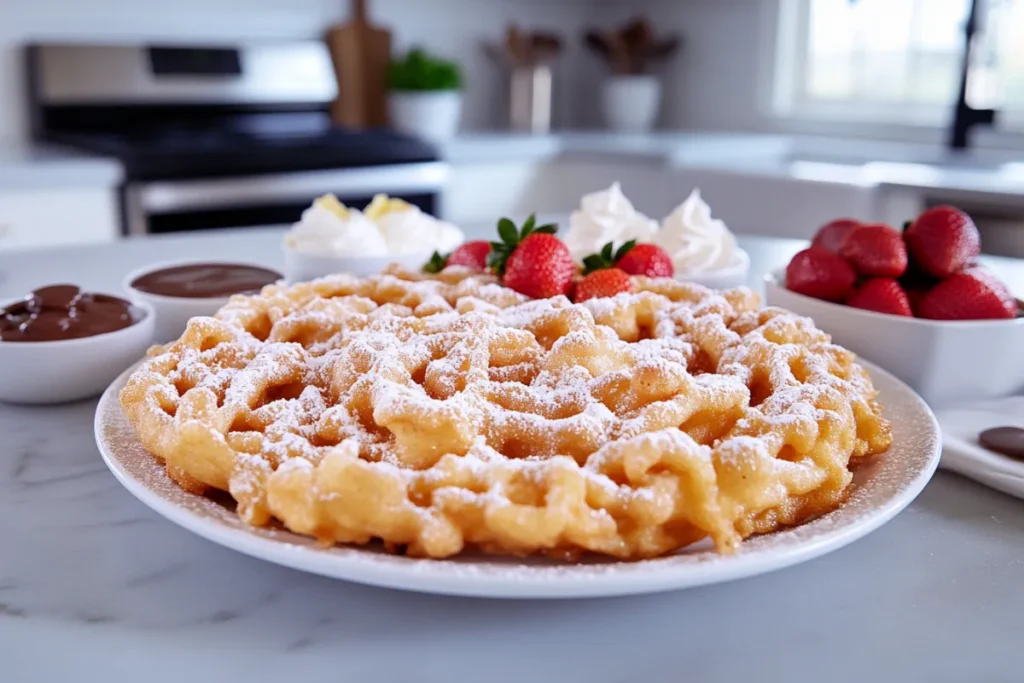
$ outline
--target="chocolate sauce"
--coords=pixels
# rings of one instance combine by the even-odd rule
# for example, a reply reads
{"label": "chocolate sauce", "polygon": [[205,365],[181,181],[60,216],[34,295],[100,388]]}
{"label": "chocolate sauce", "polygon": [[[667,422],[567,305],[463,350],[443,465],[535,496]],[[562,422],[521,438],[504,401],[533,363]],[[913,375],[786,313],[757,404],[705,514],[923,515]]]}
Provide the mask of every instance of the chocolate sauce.
{"label": "chocolate sauce", "polygon": [[281,274],[273,270],[256,266],[219,263],[200,263],[174,267],[153,271],[140,276],[131,282],[131,286],[139,291],[162,296],[185,298],[207,298],[257,292],[264,286],[275,282],[281,279]]}
{"label": "chocolate sauce", "polygon": [[144,312],[123,299],[101,294],[84,293],[75,285],[59,284],[38,289],[20,301],[0,309],[0,340],[7,342],[38,342],[66,340],[94,336],[126,328],[143,318]]}

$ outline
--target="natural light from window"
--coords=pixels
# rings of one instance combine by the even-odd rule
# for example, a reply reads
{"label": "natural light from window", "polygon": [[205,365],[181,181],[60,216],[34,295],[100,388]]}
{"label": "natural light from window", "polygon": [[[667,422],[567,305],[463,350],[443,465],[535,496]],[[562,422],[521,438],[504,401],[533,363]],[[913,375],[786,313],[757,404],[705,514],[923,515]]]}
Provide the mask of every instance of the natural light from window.
{"label": "natural light from window", "polygon": [[[795,9],[783,17],[796,23],[796,44],[788,64],[791,72],[779,81],[789,88],[784,98],[793,114],[819,114],[856,119],[868,118],[898,122],[931,122],[946,118],[958,91],[963,45],[963,28],[970,6],[969,0],[793,0]],[[1010,118],[1024,113],[1024,0],[987,0],[986,32],[980,36],[972,70],[971,103],[977,106],[996,106]]]}

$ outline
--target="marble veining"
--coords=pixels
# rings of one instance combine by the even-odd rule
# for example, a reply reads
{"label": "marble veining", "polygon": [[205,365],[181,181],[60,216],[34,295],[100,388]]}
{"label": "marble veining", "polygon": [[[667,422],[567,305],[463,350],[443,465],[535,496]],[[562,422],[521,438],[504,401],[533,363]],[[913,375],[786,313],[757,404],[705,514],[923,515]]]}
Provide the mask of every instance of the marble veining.
{"label": "marble veining", "polygon": [[[894,680],[1015,680],[1021,677],[1020,643],[1024,595],[1019,589],[1024,550],[1024,508],[1018,501],[942,472],[911,507],[877,532],[833,554],[796,567],[752,579],[667,594],[608,600],[507,602],[434,597],[352,585],[267,564],[207,542],[155,515],[125,491],[106,469],[92,440],[94,400],[67,405],[31,408],[0,405],[0,680],[21,682],[79,680],[170,682],[210,680],[541,681],[798,680],[802,675],[827,670],[831,681]],[[226,237],[190,237],[104,247],[87,258],[59,252],[50,256],[0,256],[1,289],[19,291],[41,282],[71,280],[88,287],[115,287],[122,273],[145,262],[201,253],[211,258],[262,258],[275,266],[278,233],[257,232]],[[744,240],[758,274],[784,260],[800,243]]]}

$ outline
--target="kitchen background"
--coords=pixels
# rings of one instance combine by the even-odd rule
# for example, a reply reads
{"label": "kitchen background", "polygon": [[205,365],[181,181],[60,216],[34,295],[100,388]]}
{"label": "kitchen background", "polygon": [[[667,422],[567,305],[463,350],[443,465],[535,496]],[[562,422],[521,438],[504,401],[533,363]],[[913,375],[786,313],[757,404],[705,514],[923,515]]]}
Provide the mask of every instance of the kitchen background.
{"label": "kitchen background", "polygon": [[[438,144],[439,156],[447,165],[435,207],[445,218],[469,226],[491,224],[498,215],[566,214],[584,194],[620,180],[626,192],[644,212],[660,217],[698,185],[716,213],[738,232],[809,237],[820,224],[841,214],[899,224],[928,204],[954,201],[971,211],[982,228],[988,251],[1024,256],[1024,121],[1013,113],[1024,114],[1024,14],[1022,0],[978,0],[993,13],[972,71],[972,104],[1001,108],[998,126],[972,129],[969,150],[953,153],[947,146],[961,60],[967,0],[656,0],[370,0],[371,22],[390,29],[396,54],[416,45],[459,63],[465,78],[460,134]],[[184,0],[144,3],[127,0],[11,0],[0,4],[0,250],[118,239],[126,232],[122,204],[124,169],[111,158],[67,154],[31,142],[24,60],[24,45],[43,42],[234,44],[254,41],[319,39],[330,25],[347,20],[349,8],[345,0]],[[582,43],[586,29],[611,29],[638,15],[647,18],[658,36],[680,35],[683,46],[656,70],[664,93],[654,132],[607,132],[600,102],[607,67]],[[500,42],[509,23],[560,35],[563,48],[554,66],[553,131],[543,136],[508,133],[508,76],[484,53],[483,42]]]}

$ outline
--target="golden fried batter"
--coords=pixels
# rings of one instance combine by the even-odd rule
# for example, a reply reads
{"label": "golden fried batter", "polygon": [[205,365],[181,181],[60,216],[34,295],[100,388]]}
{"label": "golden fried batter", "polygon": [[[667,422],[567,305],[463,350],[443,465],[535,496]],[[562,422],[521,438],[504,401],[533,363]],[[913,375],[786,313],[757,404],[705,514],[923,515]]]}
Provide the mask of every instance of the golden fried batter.
{"label": "golden fried batter", "polygon": [[122,392],[121,403],[141,440],[182,486],[199,493],[209,487],[231,492],[244,519],[259,526],[275,517],[291,530],[332,543],[366,543],[376,538],[418,556],[445,557],[471,547],[496,552],[572,557],[586,551],[627,559],[661,556],[709,536],[720,552],[732,552],[745,536],[803,522],[838,507],[851,484],[850,462],[886,451],[891,438],[867,373],[808,320],[778,309],[759,310],[758,298],[744,288],[719,293],[673,280],[634,278],[634,293],[572,305],[566,298],[531,301],[486,277],[451,268],[434,278],[396,269],[365,280],[342,275],[289,287],[270,285],[257,296],[237,296],[213,318],[194,318],[180,340],[153,351]]}

